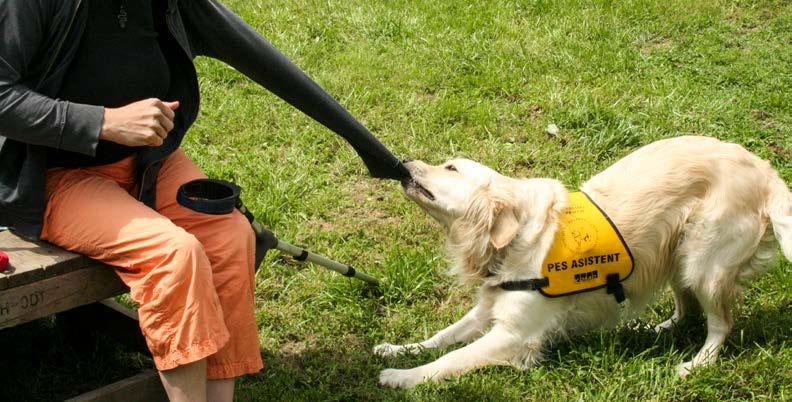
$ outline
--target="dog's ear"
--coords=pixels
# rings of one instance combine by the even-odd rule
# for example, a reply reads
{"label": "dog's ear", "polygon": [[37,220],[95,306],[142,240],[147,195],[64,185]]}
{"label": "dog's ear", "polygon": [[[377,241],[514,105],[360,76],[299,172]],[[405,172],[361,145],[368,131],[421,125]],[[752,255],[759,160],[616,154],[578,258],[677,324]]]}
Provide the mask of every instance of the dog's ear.
{"label": "dog's ear", "polygon": [[486,277],[490,272],[489,265],[493,252],[508,245],[516,236],[521,228],[516,205],[512,194],[501,193],[491,185],[478,191],[471,197],[471,201],[462,217],[454,221],[449,228],[447,247],[452,261],[451,271],[467,282]]}
{"label": "dog's ear", "polygon": [[521,225],[516,215],[513,207],[507,205],[503,202],[497,201],[493,212],[494,216],[493,222],[490,231],[490,244],[497,249],[501,249],[509,244],[514,239],[521,228]]}

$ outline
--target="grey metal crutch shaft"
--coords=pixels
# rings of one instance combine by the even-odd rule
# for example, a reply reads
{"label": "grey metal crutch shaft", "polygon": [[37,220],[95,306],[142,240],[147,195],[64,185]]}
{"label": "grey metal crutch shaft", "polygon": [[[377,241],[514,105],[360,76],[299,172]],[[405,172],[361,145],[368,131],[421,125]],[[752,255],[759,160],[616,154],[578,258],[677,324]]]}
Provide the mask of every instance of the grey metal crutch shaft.
{"label": "grey metal crutch shaft", "polygon": [[377,279],[365,273],[358,271],[350,265],[345,265],[329,259],[325,257],[300,248],[278,239],[278,244],[275,248],[281,251],[292,256],[299,261],[308,261],[320,265],[337,272],[344,276],[351,277],[361,280],[373,285],[378,285]]}
{"label": "grey metal crutch shaft", "polygon": [[379,284],[376,278],[363,272],[357,271],[354,267],[336,262],[325,257],[311,252],[278,239],[273,233],[265,228],[257,222],[253,220],[252,225],[257,236],[261,236],[267,239],[265,242],[269,244],[274,248],[294,257],[297,261],[308,261],[322,266],[337,272],[344,276],[351,277],[361,280],[375,286]]}

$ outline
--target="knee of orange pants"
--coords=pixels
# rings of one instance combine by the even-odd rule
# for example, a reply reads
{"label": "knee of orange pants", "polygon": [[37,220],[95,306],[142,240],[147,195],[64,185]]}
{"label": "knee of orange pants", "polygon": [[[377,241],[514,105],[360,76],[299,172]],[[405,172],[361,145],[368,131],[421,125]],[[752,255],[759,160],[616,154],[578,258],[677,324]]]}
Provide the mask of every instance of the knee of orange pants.
{"label": "knee of orange pants", "polygon": [[212,232],[209,238],[204,235],[200,235],[207,253],[213,265],[218,265],[223,266],[231,264],[237,264],[252,269],[255,255],[255,234],[248,220],[242,214],[235,210],[230,214],[224,215],[222,220],[218,222],[212,222],[211,227]]}
{"label": "knee of orange pants", "polygon": [[250,225],[244,216],[236,211],[219,219],[211,219],[211,223],[202,228],[212,226],[212,234],[222,233],[219,238],[201,234],[199,238],[203,243],[211,260],[215,287],[222,306],[226,324],[231,338],[225,347],[207,360],[207,375],[209,379],[228,378],[258,371],[262,366],[259,350],[258,331],[254,309],[254,271],[255,237]]}
{"label": "knee of orange pants", "polygon": [[224,322],[222,308],[213,283],[212,267],[201,243],[191,234],[180,228],[174,227],[163,232],[152,241],[152,249],[142,253],[146,258],[126,273],[121,272],[122,279],[130,286],[130,297],[139,304],[138,313],[141,327],[158,368],[164,370],[199,360],[214,353],[227,343],[229,334]]}
{"label": "knee of orange pants", "polygon": [[252,285],[254,269],[255,249],[255,235],[250,224],[244,216],[236,210],[230,214],[222,215],[204,216],[187,224],[187,230],[194,234],[202,244],[212,267],[215,286],[218,292],[227,287],[234,287],[237,292],[244,291],[252,293]]}

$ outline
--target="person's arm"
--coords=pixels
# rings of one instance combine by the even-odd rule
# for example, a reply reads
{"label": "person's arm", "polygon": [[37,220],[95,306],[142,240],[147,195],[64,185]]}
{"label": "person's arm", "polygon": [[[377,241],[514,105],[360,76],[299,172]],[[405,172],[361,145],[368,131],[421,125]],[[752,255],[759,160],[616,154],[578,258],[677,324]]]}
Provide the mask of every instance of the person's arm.
{"label": "person's arm", "polygon": [[50,2],[39,0],[0,0],[0,136],[31,144],[46,146],[90,155],[94,155],[101,129],[104,111],[104,107],[79,104],[53,99],[38,93],[21,83],[26,75],[34,57],[39,52],[47,32],[47,25],[52,14],[48,7],[54,7],[55,2]]}
{"label": "person's arm", "polygon": [[193,52],[215,58],[227,63],[320,123],[346,139],[360,155],[373,177],[399,179],[409,177],[409,173],[397,158],[393,155],[363,126],[342,106],[257,32],[217,0],[191,0],[180,3],[180,8]]}
{"label": "person's arm", "polygon": [[160,146],[173,126],[174,111],[178,106],[178,102],[167,102],[157,99],[146,99],[116,108],[108,108],[53,99],[39,93],[22,83],[34,58],[41,48],[54,12],[53,7],[61,7],[56,0],[0,0],[0,136],[27,143],[91,155],[95,155],[99,139],[130,146]]}

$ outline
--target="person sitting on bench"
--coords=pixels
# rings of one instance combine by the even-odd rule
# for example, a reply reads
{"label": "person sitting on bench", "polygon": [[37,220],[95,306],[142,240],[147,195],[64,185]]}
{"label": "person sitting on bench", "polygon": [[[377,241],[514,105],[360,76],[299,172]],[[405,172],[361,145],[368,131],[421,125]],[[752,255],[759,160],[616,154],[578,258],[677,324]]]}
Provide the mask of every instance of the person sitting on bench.
{"label": "person sitting on bench", "polygon": [[0,224],[30,238],[39,238],[110,265],[130,289],[131,298],[138,304],[140,325],[170,400],[232,401],[235,377],[262,370],[254,305],[255,238],[248,221],[237,211],[223,215],[202,214],[180,206],[175,197],[181,184],[205,176],[178,146],[199,112],[199,86],[192,58],[200,54],[223,60],[351,142],[375,177],[403,178],[407,170],[342,107],[236,15],[216,0],[0,0]]}

